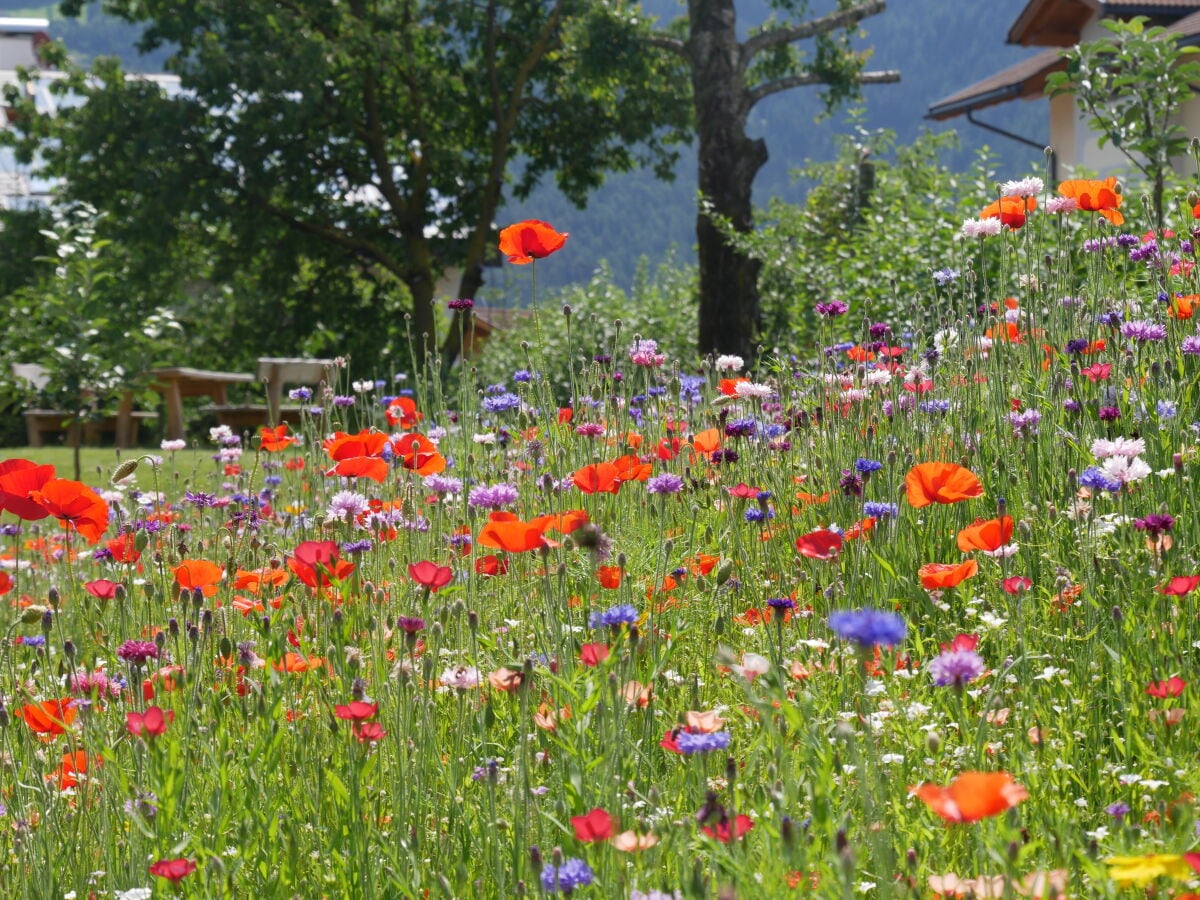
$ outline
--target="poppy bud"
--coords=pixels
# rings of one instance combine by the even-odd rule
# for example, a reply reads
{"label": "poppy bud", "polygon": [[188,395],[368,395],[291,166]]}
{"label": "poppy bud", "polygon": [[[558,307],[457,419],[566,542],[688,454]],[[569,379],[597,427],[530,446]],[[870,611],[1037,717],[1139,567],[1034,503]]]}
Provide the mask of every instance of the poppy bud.
{"label": "poppy bud", "polygon": [[938,732],[931,730],[926,733],[925,742],[927,751],[931,753],[936,753],[940,750],[941,742],[941,738]]}
{"label": "poppy bud", "polygon": [[20,617],[20,621],[24,624],[33,624],[39,622],[45,612],[48,612],[47,608],[39,605],[31,605],[23,610]]}
{"label": "poppy bud", "polygon": [[467,616],[469,629],[473,632],[478,631],[479,623],[478,613],[473,610],[469,610]]}

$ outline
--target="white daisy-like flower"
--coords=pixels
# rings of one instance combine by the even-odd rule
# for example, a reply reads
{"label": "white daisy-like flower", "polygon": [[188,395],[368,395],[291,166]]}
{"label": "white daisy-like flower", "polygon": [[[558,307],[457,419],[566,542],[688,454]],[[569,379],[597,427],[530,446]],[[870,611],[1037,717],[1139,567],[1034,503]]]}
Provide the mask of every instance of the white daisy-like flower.
{"label": "white daisy-like flower", "polygon": [[716,359],[715,364],[717,370],[721,372],[739,372],[744,366],[744,359],[736,355],[721,355]]}
{"label": "white daisy-like flower", "polygon": [[1030,197],[1040,194],[1044,189],[1044,183],[1042,179],[1037,177],[1028,177],[1021,179],[1004,182],[1001,186],[1001,193],[1006,196]]}
{"label": "white daisy-like flower", "polygon": [[967,219],[963,221],[960,231],[960,236],[966,239],[980,238],[999,235],[1003,227],[999,218],[992,218],[988,219]]}
{"label": "white daisy-like flower", "polygon": [[743,398],[752,398],[767,399],[774,395],[774,390],[768,385],[751,382],[738,382],[734,388],[736,396]]}

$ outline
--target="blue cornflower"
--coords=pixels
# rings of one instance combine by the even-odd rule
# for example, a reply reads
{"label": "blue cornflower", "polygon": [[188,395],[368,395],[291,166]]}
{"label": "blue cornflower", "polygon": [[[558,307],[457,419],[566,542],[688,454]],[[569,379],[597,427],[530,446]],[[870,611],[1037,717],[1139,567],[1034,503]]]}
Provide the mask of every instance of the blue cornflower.
{"label": "blue cornflower", "polygon": [[1114,493],[1120,491],[1122,485],[1120,481],[1109,476],[1098,467],[1093,466],[1085,470],[1079,477],[1079,485],[1094,490],[1106,490]]}
{"label": "blue cornflower", "polygon": [[854,464],[854,469],[861,474],[866,475],[882,469],[883,463],[875,460],[864,458],[858,458]]}
{"label": "blue cornflower", "polygon": [[1159,418],[1163,420],[1168,420],[1174,418],[1177,414],[1177,407],[1174,402],[1167,400],[1159,400],[1157,403],[1157,413]]}
{"label": "blue cornflower", "polygon": [[771,510],[765,510],[755,507],[751,507],[745,510],[744,517],[748,523],[759,523],[774,518],[774,512]]}
{"label": "blue cornflower", "polygon": [[486,412],[495,413],[515,410],[520,408],[521,402],[519,396],[510,392],[506,392],[491,396],[485,397],[480,404]]}
{"label": "blue cornflower", "polygon": [[871,501],[866,501],[863,506],[863,512],[865,516],[872,517],[878,519],[896,518],[898,515],[898,505],[894,503]]}
{"label": "blue cornflower", "polygon": [[580,887],[585,887],[592,883],[594,876],[592,870],[581,858],[567,858],[557,867],[551,864],[546,864],[539,875],[542,889],[548,892],[560,892],[569,893]]}
{"label": "blue cornflower", "polygon": [[512,380],[517,383],[527,383],[533,380],[533,374],[531,371],[524,369],[520,369],[515,371],[512,377]]}
{"label": "blue cornflower", "polygon": [[880,610],[865,608],[867,609],[835,611],[828,617],[828,626],[842,639],[854,642],[861,648],[868,648],[878,645],[891,647],[903,641],[907,633],[907,626],[903,619],[897,614]]}
{"label": "blue cornflower", "polygon": [[686,755],[727,749],[731,741],[730,732],[694,733],[682,730],[676,734],[675,740],[680,752]]}
{"label": "blue cornflower", "polygon": [[960,274],[957,270],[948,267],[932,272],[932,276],[937,286],[944,286],[958,278]]}
{"label": "blue cornflower", "polygon": [[949,400],[931,400],[921,402],[918,407],[919,411],[934,414],[943,414],[949,411],[951,404]]}
{"label": "blue cornflower", "polygon": [[637,622],[639,615],[638,610],[633,605],[623,604],[601,611],[593,611],[589,617],[589,628],[601,628],[605,627],[616,628],[622,625],[631,625]]}

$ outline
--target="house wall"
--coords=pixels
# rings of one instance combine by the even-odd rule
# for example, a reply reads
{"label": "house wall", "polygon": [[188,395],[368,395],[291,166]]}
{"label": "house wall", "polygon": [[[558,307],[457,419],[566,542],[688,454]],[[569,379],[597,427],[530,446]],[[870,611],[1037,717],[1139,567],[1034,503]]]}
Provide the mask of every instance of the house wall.
{"label": "house wall", "polygon": [[38,63],[35,51],[33,35],[24,33],[12,34],[0,34],[0,69],[14,69],[18,67],[35,67]]}

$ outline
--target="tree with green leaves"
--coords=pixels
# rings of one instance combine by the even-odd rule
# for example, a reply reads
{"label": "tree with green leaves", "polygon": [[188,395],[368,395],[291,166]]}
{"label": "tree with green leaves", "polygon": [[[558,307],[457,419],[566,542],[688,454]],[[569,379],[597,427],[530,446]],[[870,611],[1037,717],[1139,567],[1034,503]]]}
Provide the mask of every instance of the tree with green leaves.
{"label": "tree with green leaves", "polygon": [[1141,16],[1128,21],[1106,20],[1100,22],[1112,35],[1078,45],[1063,52],[1068,68],[1048,76],[1046,90],[1050,97],[1072,93],[1080,110],[1090,116],[1088,126],[1097,133],[1101,148],[1110,142],[1151,185],[1153,211],[1160,228],[1163,222],[1166,178],[1172,169],[1172,159],[1184,155],[1191,137],[1178,121],[1179,108],[1196,94],[1192,86],[1200,80],[1200,63],[1193,57],[1199,48],[1179,45],[1178,36],[1161,27],[1147,27],[1148,18]]}
{"label": "tree with green leaves", "polygon": [[[687,137],[688,112],[678,63],[648,50],[647,25],[632,5],[584,0],[486,0],[458,3],[418,0],[249,0],[234,4],[204,0],[106,0],[105,12],[145,25],[144,48],[173,47],[166,68],[180,76],[180,91],[167,92],[151,81],[128,79],[114,60],[98,61],[90,74],[74,69],[55,89],[84,99],[52,116],[38,115],[31,100],[9,92],[18,125],[19,149],[27,159],[41,152],[49,174],[64,179],[66,196],[93,203],[123,225],[122,240],[163,245],[197,225],[218,224],[222,240],[213,247],[236,267],[238,260],[293,275],[304,260],[351,261],[404,285],[411,302],[411,329],[419,365],[436,338],[435,284],[447,269],[462,270],[459,296],[470,296],[481,286],[483,267],[494,253],[495,217],[507,194],[523,197],[550,172],[566,195],[579,204],[607,173],[649,163],[665,174],[673,161],[672,144]],[[377,316],[365,309],[361,328],[386,329],[381,303]],[[77,15],[83,0],[67,0],[62,11]]]}
{"label": "tree with green leaves", "polygon": [[[885,11],[885,0],[839,0],[836,10],[814,17],[808,0],[770,0],[770,6],[785,17],[781,20],[772,19],[739,41],[734,0],[688,0],[688,15],[672,32],[653,36],[654,44],[685,60],[689,69],[698,142],[698,175],[701,204],[697,218],[699,269],[699,351],[737,354],[750,361],[755,355],[760,334],[759,261],[722,235],[720,221],[728,222],[736,232],[749,233],[753,228],[752,189],[754,178],[769,158],[765,140],[748,136],[745,125],[752,108],[765,98],[800,86],[824,86],[827,111],[857,94],[859,85],[897,81],[898,72],[864,72],[867,54],[852,50],[848,35],[862,20]],[[802,53],[796,44],[812,40],[812,52]]]}

